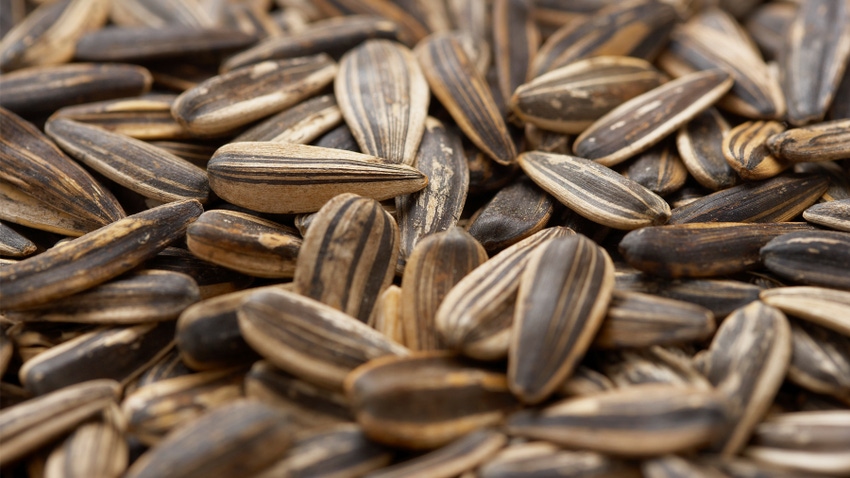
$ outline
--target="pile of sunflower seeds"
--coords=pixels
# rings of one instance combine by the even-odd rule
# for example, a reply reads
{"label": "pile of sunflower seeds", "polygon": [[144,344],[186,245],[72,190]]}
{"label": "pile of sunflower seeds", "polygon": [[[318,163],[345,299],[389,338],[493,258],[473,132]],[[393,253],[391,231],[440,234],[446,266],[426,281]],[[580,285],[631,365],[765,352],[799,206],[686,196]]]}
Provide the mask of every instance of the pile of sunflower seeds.
{"label": "pile of sunflower seeds", "polygon": [[52,478],[275,477],[748,477],[850,477],[850,0],[0,0],[0,475]]}

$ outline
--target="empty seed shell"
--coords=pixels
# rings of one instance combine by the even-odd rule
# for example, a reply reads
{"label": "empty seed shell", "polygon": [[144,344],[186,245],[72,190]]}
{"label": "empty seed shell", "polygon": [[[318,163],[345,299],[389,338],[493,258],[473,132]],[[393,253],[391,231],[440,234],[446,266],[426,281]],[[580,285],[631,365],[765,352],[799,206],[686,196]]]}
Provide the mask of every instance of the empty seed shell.
{"label": "empty seed shell", "polygon": [[845,159],[850,158],[850,119],[823,122],[812,125],[791,129],[768,137],[765,142],[766,147],[776,156],[788,161],[795,162],[822,161]]}
{"label": "empty seed shell", "polygon": [[765,144],[767,139],[782,132],[784,128],[783,124],[773,121],[752,121],[743,123],[733,128],[724,136],[722,145],[724,155],[728,163],[742,179],[753,181],[767,179],[775,176],[791,166],[791,163],[779,157],[774,156]]}
{"label": "empty seed shell", "polygon": [[762,301],[781,310],[785,313],[833,330],[846,336],[850,336],[850,292],[821,287],[800,286],[796,287],[781,287],[762,291],[759,297]]}
{"label": "empty seed shell", "polygon": [[850,265],[850,233],[827,231],[800,231],[776,237],[764,246],[761,250],[762,261],[769,270],[783,278],[806,284],[841,289],[850,289],[850,276],[846,273]]}

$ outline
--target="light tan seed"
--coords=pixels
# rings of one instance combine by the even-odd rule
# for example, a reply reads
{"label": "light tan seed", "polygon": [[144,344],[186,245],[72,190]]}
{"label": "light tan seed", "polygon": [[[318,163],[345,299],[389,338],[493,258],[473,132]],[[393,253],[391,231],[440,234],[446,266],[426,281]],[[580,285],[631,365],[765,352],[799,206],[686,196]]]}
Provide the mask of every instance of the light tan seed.
{"label": "light tan seed", "polygon": [[322,95],[302,102],[267,119],[234,138],[232,142],[244,142],[269,141],[308,144],[320,136],[338,125],[342,120],[342,115],[337,105],[333,95]]}
{"label": "light tan seed", "polygon": [[722,70],[714,69],[689,74],[655,88],[622,104],[594,122],[576,140],[572,148],[576,155],[593,160],[607,166],[615,165],[649,148],[709,107],[728,91],[733,83],[731,76]]}
{"label": "light tan seed", "polygon": [[774,156],[767,147],[766,140],[784,130],[784,126],[780,123],[773,121],[754,121],[743,123],[733,128],[724,136],[722,146],[724,155],[728,163],[743,180],[757,181],[774,177],[790,167],[791,163],[781,158]]}
{"label": "light tan seed", "polygon": [[637,156],[627,167],[623,173],[625,177],[634,181],[660,196],[667,196],[675,192],[683,187],[688,177],[688,171],[672,143],[664,142]]}
{"label": "light tan seed", "polygon": [[189,137],[188,132],[179,124],[173,118],[170,111],[172,103],[177,96],[173,94],[148,94],[140,97],[126,98],[90,103],[62,108],[55,112],[52,118],[64,118],[96,126],[109,131],[143,140],[183,139]]}
{"label": "light tan seed", "polygon": [[380,295],[366,324],[375,329],[390,339],[411,349],[411,343],[406,340],[405,333],[405,325],[402,320],[401,303],[402,288],[396,285],[389,285]]}
{"label": "light tan seed", "polygon": [[798,286],[796,287],[783,287],[765,290],[761,292],[760,299],[764,302],[783,311],[788,315],[807,320],[818,325],[831,329],[846,336],[850,336],[850,292],[820,287]]}
{"label": "light tan seed", "polygon": [[808,126],[788,130],[768,137],[765,142],[766,146],[774,155],[788,161],[795,162],[824,161],[844,159],[850,158],[850,119],[845,119],[818,123]]}
{"label": "light tan seed", "polygon": [[291,213],[316,212],[335,196],[345,193],[359,194],[379,201],[422,190],[427,184],[429,179],[419,171],[409,166],[388,164],[375,157],[343,150],[286,143],[249,142],[228,144],[217,150],[207,165],[211,188],[217,195],[231,203],[260,212]]}
{"label": "light tan seed", "polygon": [[805,284],[842,289],[850,289],[850,276],[846,273],[850,265],[850,233],[827,231],[800,231],[776,237],[761,249],[762,260],[767,268],[780,277]]}
{"label": "light tan seed", "polygon": [[542,188],[571,209],[591,221],[614,228],[627,230],[665,223],[670,215],[669,205],[659,196],[637,183],[596,162],[574,156],[537,152],[524,152],[519,157],[520,165],[529,177]]}
{"label": "light tan seed", "polygon": [[684,164],[690,174],[701,185],[712,190],[720,190],[734,186],[740,182],[740,178],[727,162],[723,153],[723,139],[730,129],[728,124],[716,108],[711,107],[695,117],[679,130],[676,140],[677,149]]}

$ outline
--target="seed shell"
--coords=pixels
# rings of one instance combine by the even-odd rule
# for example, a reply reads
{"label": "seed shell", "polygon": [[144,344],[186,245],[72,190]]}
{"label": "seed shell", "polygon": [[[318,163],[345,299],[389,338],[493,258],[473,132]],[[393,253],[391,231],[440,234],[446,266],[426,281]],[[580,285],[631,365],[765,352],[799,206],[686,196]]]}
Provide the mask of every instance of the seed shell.
{"label": "seed shell", "polygon": [[138,26],[161,27],[174,24],[194,28],[213,27],[215,20],[211,17],[212,11],[207,11],[200,2],[195,2],[164,0],[118,0],[113,2],[113,6],[110,12],[111,23],[122,26]]}
{"label": "seed shell", "polygon": [[184,139],[189,137],[188,133],[172,116],[170,110],[173,102],[177,96],[173,94],[148,94],[138,97],[124,98],[64,107],[55,112],[52,118],[64,118],[92,125],[116,133],[143,140]]}
{"label": "seed shell", "polygon": [[740,178],[731,167],[724,156],[723,141],[724,136],[728,134],[730,127],[718,110],[712,107],[705,110],[679,129],[676,140],[677,148],[681,158],[690,175],[701,185],[715,191],[725,189],[734,186],[740,182]]}
{"label": "seed shell", "polygon": [[728,163],[742,179],[753,181],[767,179],[775,176],[791,166],[789,162],[772,154],[766,144],[767,139],[782,132],[784,128],[783,124],[773,121],[752,121],[743,123],[733,128],[724,136],[722,145],[724,155]]}
{"label": "seed shell", "polygon": [[251,285],[253,278],[200,259],[187,250],[179,247],[167,247],[153,258],[147,261],[144,266],[149,269],[176,272],[188,275],[194,279],[199,289],[201,300],[246,288]]}
{"label": "seed shell", "polygon": [[406,44],[411,45],[416,44],[430,32],[424,18],[420,18],[411,11],[394,2],[387,0],[316,0],[312,2],[327,16],[349,15],[353,14],[370,15],[379,15],[398,24],[400,40]]}
{"label": "seed shell", "polygon": [[512,444],[502,450],[493,458],[479,468],[477,476],[481,478],[543,478],[553,476],[568,478],[578,478],[582,476],[619,476],[625,478],[636,478],[640,476],[639,471],[630,464],[622,460],[594,452],[564,450],[544,441]]}
{"label": "seed shell", "polygon": [[841,289],[850,289],[850,276],[846,273],[850,265],[850,233],[827,231],[801,231],[778,236],[761,248],[762,261],[769,270],[783,278],[806,284]]}
{"label": "seed shell", "polygon": [[845,400],[850,400],[850,337],[834,333],[832,330],[810,323],[802,321],[795,321],[791,323],[792,340],[792,357],[788,371],[788,380],[799,385],[807,390]]}
{"label": "seed shell", "polygon": [[400,287],[396,285],[389,285],[380,295],[367,322],[368,325],[381,333],[388,338],[411,349],[411,344],[405,339],[405,326],[402,321],[401,312],[401,295],[402,291]]}
{"label": "seed shell", "polygon": [[850,158],[850,119],[823,122],[812,125],[791,129],[768,137],[765,142],[766,147],[776,156],[791,162],[826,161]]}
{"label": "seed shell", "polygon": [[47,203],[41,201],[23,192],[13,184],[0,179],[0,220],[6,221],[35,229],[51,232],[67,236],[77,237],[104,226],[100,222],[90,219],[84,219],[66,212]]}
{"label": "seed shell", "polygon": [[304,101],[273,116],[252,127],[232,140],[232,142],[246,142],[269,141],[308,144],[320,136],[338,125],[342,120],[342,115],[333,95],[322,95]]}
{"label": "seed shell", "polygon": [[661,143],[636,157],[626,168],[623,175],[661,196],[667,196],[675,192],[683,187],[688,177],[688,172],[682,160],[671,143]]}
{"label": "seed shell", "polygon": [[503,188],[471,218],[467,229],[488,251],[498,251],[510,246],[543,229],[552,216],[554,208],[554,199],[526,177],[521,177],[511,184]]}
{"label": "seed shell", "polygon": [[129,460],[129,448],[118,423],[113,420],[93,419],[81,425],[67,438],[51,452],[45,464],[45,476],[53,478],[93,477],[112,478],[119,478],[127,468]]}
{"label": "seed shell", "polygon": [[540,34],[538,28],[531,15],[534,2],[527,0],[499,0],[494,2],[492,14],[493,20],[493,43],[495,66],[500,91],[502,96],[505,100],[509,99],[517,88],[528,79],[531,62],[540,45]]}
{"label": "seed shell", "polygon": [[850,336],[850,292],[837,290],[829,288],[805,286],[797,286],[795,287],[783,287],[765,290],[761,292],[760,299],[764,302],[783,311],[787,314],[833,330],[846,336]]}
{"label": "seed shell", "polygon": [[0,223],[0,256],[15,257],[26,257],[36,252],[38,248],[37,245],[7,225]]}

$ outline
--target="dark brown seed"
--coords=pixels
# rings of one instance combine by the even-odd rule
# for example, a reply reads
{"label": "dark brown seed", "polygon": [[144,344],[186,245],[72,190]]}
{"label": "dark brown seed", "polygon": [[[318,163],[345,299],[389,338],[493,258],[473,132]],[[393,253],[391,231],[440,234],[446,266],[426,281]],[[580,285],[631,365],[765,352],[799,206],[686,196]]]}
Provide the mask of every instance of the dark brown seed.
{"label": "dark brown seed", "polygon": [[234,55],[222,63],[222,72],[227,72],[243,66],[270,60],[279,60],[323,53],[337,57],[366,40],[371,38],[398,39],[399,27],[395,22],[379,16],[361,15],[329,18],[308,24],[304,30],[287,35],[266,39],[255,46]]}
{"label": "dark brown seed", "polygon": [[497,455],[479,468],[477,476],[481,478],[541,478],[552,477],[567,478],[615,476],[625,478],[637,478],[641,476],[637,468],[625,461],[594,452],[584,451],[567,451],[547,442],[530,442],[513,444],[504,449]]}
{"label": "dark brown seed", "polygon": [[238,310],[239,325],[246,342],[277,367],[314,384],[336,389],[341,388],[343,380],[350,371],[374,358],[386,355],[407,355],[408,349],[391,341],[378,332],[348,315],[314,300],[288,291],[277,290],[258,292],[251,295]]}
{"label": "dark brown seed", "polygon": [[575,369],[573,373],[560,387],[556,393],[562,397],[568,397],[588,395],[592,395],[616,388],[616,385],[605,375],[584,365],[579,364]]}
{"label": "dark brown seed", "polygon": [[788,371],[788,380],[812,392],[829,395],[845,401],[850,400],[850,336],[840,335],[829,329],[810,323],[802,321],[795,321],[791,323],[792,341],[792,357]]}
{"label": "dark brown seed", "polygon": [[554,199],[526,177],[522,177],[500,190],[494,197],[470,218],[468,230],[488,251],[498,251],[510,246],[541,230],[551,218],[554,208]]}
{"label": "dark brown seed", "polygon": [[846,68],[843,78],[838,87],[829,113],[829,119],[835,120],[844,119],[850,119],[850,68]]}
{"label": "dark brown seed", "polygon": [[26,257],[36,252],[38,248],[34,243],[5,224],[0,223],[0,256],[15,257]]}
{"label": "dark brown seed", "polygon": [[471,141],[493,159],[501,164],[508,165],[515,161],[516,149],[498,106],[495,102],[485,79],[475,68],[473,63],[463,46],[462,39],[453,33],[436,33],[418,45],[415,52],[433,93],[446,108],[462,130]]}
{"label": "dark brown seed", "polygon": [[619,249],[629,265],[642,271],[669,278],[722,276],[750,269],[760,264],[759,250],[773,238],[788,233],[813,228],[805,223],[767,223],[763,224],[729,223],[691,223],[643,228],[629,233],[620,242]]}
{"label": "dark brown seed", "polygon": [[526,149],[562,154],[569,154],[572,150],[572,136],[542,129],[530,123],[526,123],[524,133],[524,138],[526,142]]}
{"label": "dark brown seed", "polygon": [[[120,416],[109,419],[92,419],[78,427],[74,432],[51,452],[45,464],[45,476],[64,478],[95,476],[106,478],[113,478],[120,477],[126,469],[129,461],[129,448],[120,425]],[[119,414],[117,408],[109,409],[102,415]]]}
{"label": "dark brown seed", "polygon": [[202,2],[162,0],[116,0],[110,11],[110,18],[114,24],[121,26],[139,27],[137,26],[163,27],[170,25],[180,25],[193,28],[209,28],[215,24],[214,11],[205,9]]}
{"label": "dark brown seed", "polygon": [[819,123],[812,125],[788,130],[771,136],[766,139],[765,145],[774,155],[785,160],[793,162],[824,161],[844,159],[850,158],[850,119],[844,119]]}
{"label": "dark brown seed", "polygon": [[233,269],[248,275],[269,278],[291,278],[295,271],[295,263],[302,241],[294,232],[276,223],[245,213],[221,210],[211,210],[204,213],[188,227],[186,234],[187,247],[196,256],[204,260]]}
{"label": "dark brown seed", "polygon": [[813,0],[801,4],[786,36],[785,52],[782,56],[782,83],[788,107],[788,121],[792,124],[798,126],[818,121],[823,119],[833,99],[845,68],[850,58],[850,29],[846,28],[850,20],[850,0]]}
{"label": "dark brown seed", "polygon": [[120,387],[116,381],[103,379],[86,382],[70,386],[49,394],[26,401],[14,406],[0,410],[0,433],[3,437],[4,444],[0,452],[0,462],[8,464],[26,456],[77,427],[80,423],[114,403]]}
{"label": "dark brown seed", "polygon": [[5,132],[0,140],[0,179],[13,185],[20,191],[49,206],[55,207],[66,213],[94,226],[86,231],[104,226],[125,216],[123,209],[111,192],[102,186],[83,168],[64,154],[53,142],[33,125],[5,109],[0,108],[0,128]]}
{"label": "dark brown seed", "polygon": [[679,130],[676,140],[677,148],[683,162],[689,173],[701,185],[715,191],[728,188],[734,186],[740,182],[740,178],[730,166],[726,160],[723,151],[723,139],[730,129],[726,121],[716,108],[712,107],[699,114]]}
{"label": "dark brown seed", "polygon": [[779,157],[772,155],[766,144],[767,139],[783,131],[785,127],[780,123],[773,121],[752,121],[743,123],[731,129],[724,137],[722,145],[724,155],[728,163],[737,174],[745,180],[755,181],[767,179],[775,176],[791,166],[791,163]]}
{"label": "dark brown seed", "polygon": [[400,235],[399,264],[404,264],[418,241],[430,234],[447,230],[456,225],[460,217],[466,201],[469,185],[469,171],[460,136],[455,130],[449,129],[433,117],[427,117],[425,124],[425,130],[413,166],[429,179],[427,186],[419,192],[398,196],[395,203]]}
{"label": "dark brown seed", "polygon": [[367,478],[451,478],[472,470],[492,457],[507,443],[508,439],[505,435],[494,430],[485,429],[472,432],[436,450],[401,463],[368,473]]}
{"label": "dark brown seed", "polygon": [[672,345],[708,339],[715,331],[715,320],[712,312],[701,306],[682,301],[664,298],[642,293],[615,291],[612,298],[604,321],[594,339],[593,346],[597,348],[613,349],[646,347],[654,345]]}
{"label": "dark brown seed", "polygon": [[837,162],[807,162],[795,164],[794,171],[801,173],[811,173],[823,175],[829,179],[829,187],[821,196],[820,201],[833,201],[846,199],[850,199],[850,175],[847,175],[844,169]]}
{"label": "dark brown seed", "polygon": [[345,150],[359,153],[360,151],[359,147],[353,137],[349,128],[346,124],[342,124],[319,138],[314,144],[320,147]]}
{"label": "dark brown seed", "polygon": [[760,297],[762,301],[781,310],[785,313],[831,329],[846,336],[850,336],[850,292],[818,287],[800,286],[796,287],[781,287],[762,291]]}
{"label": "dark brown seed", "polygon": [[767,268],[780,277],[805,284],[841,289],[850,289],[850,277],[847,273],[850,268],[850,233],[827,231],[800,231],[776,237],[761,249],[762,260]]}
{"label": "dark brown seed", "polygon": [[518,87],[511,98],[511,108],[522,119],[548,130],[576,134],[580,133],[598,119],[619,105],[664,83],[665,77],[645,60],[629,57],[603,56],[580,60],[542,75]]}
{"label": "dark brown seed", "polygon": [[355,370],[346,379],[345,388],[358,422],[370,439],[396,447],[423,449],[439,447],[477,429],[499,423],[506,413],[520,406],[508,389],[505,375],[456,358],[444,352],[430,352],[404,358],[388,357],[371,361]]}
{"label": "dark brown seed", "polygon": [[304,101],[273,116],[244,132],[232,140],[232,142],[245,142],[268,141],[308,144],[337,125],[342,121],[342,115],[333,95],[323,95]]}
{"label": "dark brown seed", "polygon": [[152,84],[152,77],[147,69],[135,65],[116,63],[106,64],[84,63],[75,63],[63,65],[27,68],[3,75],[0,79],[0,88],[3,92],[0,105],[20,115],[31,116],[50,113],[65,106],[140,95],[148,92]]}
{"label": "dark brown seed", "polygon": [[531,62],[540,44],[540,34],[538,28],[531,15],[534,2],[527,0],[497,0],[493,6],[493,43],[495,66],[501,95],[505,100],[510,99],[516,89],[528,79]]}
{"label": "dark brown seed", "polygon": [[240,68],[209,79],[180,95],[172,106],[172,115],[193,134],[201,136],[214,136],[228,133],[252,122],[283,110],[313,95],[329,84],[336,74],[337,66],[329,56],[320,55],[277,61],[268,61]]}
{"label": "dark brown seed", "polygon": [[755,300],[750,304],[735,311],[721,323],[709,348],[695,357],[696,364],[710,382],[728,400],[730,413],[722,434],[713,440],[712,449],[726,456],[734,455],[745,446],[753,429],[768,410],[785,376],[791,356],[791,333],[787,318],[778,310]]}
{"label": "dark brown seed", "polygon": [[157,27],[129,27],[111,26],[86,34],[76,43],[75,59],[79,61],[108,62],[123,62],[142,63],[147,61],[178,57],[190,57],[194,55],[240,50],[248,47],[257,41],[257,37],[234,29],[224,28],[197,28],[174,24]]}
{"label": "dark brown seed", "polygon": [[430,95],[427,82],[413,53],[403,45],[389,40],[369,40],[344,55],[340,62],[339,71],[334,84],[335,93],[343,116],[360,148],[364,153],[384,159],[393,164],[413,164],[424,132]]}
{"label": "dark brown seed", "polygon": [[327,16],[333,16],[358,14],[365,15],[379,15],[397,24],[399,29],[399,39],[409,45],[414,45],[429,33],[428,26],[424,23],[425,19],[417,17],[412,12],[389,0],[316,0],[312,2]]}
{"label": "dark brown seed", "polygon": [[189,134],[172,116],[170,110],[173,102],[177,96],[170,94],[150,94],[139,97],[125,98],[65,107],[57,111],[51,118],[64,118],[92,125],[116,133],[143,140],[170,139],[179,139],[188,138]]}
{"label": "dark brown seed", "polygon": [[256,211],[278,213],[293,213],[316,212],[335,196],[345,193],[359,194],[379,201],[422,190],[427,184],[429,178],[410,166],[387,164],[379,158],[343,150],[287,143],[248,142],[228,144],[217,150],[207,165],[211,188],[217,195],[231,203]]}
{"label": "dark brown seed", "polygon": [[[221,15],[225,17],[220,20],[223,26],[237,30],[256,39],[263,39],[271,37],[283,36],[285,28],[288,32],[288,25],[277,23],[271,12],[268,11],[269,3],[259,4],[255,1],[253,5],[249,2],[243,3],[229,3],[224,6],[224,10]],[[293,18],[297,13],[286,18]],[[284,16],[281,10],[280,15]]]}
{"label": "dark brown seed", "polygon": [[192,277],[198,285],[201,300],[243,289],[251,285],[253,278],[197,258],[192,253],[185,249],[177,247],[168,247],[145,263],[144,267],[148,269],[178,272]]}
{"label": "dark brown seed", "polygon": [[130,216],[24,261],[0,268],[0,301],[5,309],[17,309],[39,305],[54,300],[88,289],[130,270],[155,255],[173,241],[184,235],[187,225],[201,215],[202,207],[197,201],[190,200],[170,203]]}
{"label": "dark brown seed", "polygon": [[746,31],[764,55],[765,59],[771,61],[780,58],[785,48],[787,31],[797,13],[798,5],[793,3],[779,2],[767,2],[757,7],[746,19],[744,23]]}
{"label": "dark brown seed", "polygon": [[603,321],[614,285],[614,266],[608,254],[585,236],[578,235],[550,240],[532,253],[521,277],[514,315],[514,329],[509,350],[508,367],[508,378],[511,391],[525,403],[535,404],[543,401],[563,383],[586,352]]}
{"label": "dark brown seed", "polygon": [[794,218],[820,198],[827,188],[829,183],[827,177],[811,175],[783,175],[763,181],[747,183],[719,191],[674,209],[668,224],[677,224],[707,222],[757,222],[762,223],[787,221]]}
{"label": "dark brown seed", "polygon": [[125,476],[129,478],[158,478],[164,476],[179,478],[202,476],[210,478],[223,478],[255,474],[274,463],[293,441],[291,420],[281,413],[259,402],[250,400],[240,400],[211,412],[168,435],[164,440],[141,456],[130,468]]}
{"label": "dark brown seed", "polygon": [[617,387],[624,388],[645,384],[663,384],[694,388],[709,391],[713,389],[702,373],[697,370],[693,364],[689,355],[671,348],[666,349],[659,346],[653,346],[648,349],[642,350],[628,350],[613,354],[607,354],[604,358],[601,368]]}
{"label": "dark brown seed", "polygon": [[647,384],[628,387],[585,397],[564,400],[541,410],[525,410],[517,413],[508,419],[507,429],[510,434],[530,438],[546,440],[567,447],[576,447],[593,451],[634,457],[655,455],[689,450],[706,445],[720,433],[728,418],[726,401],[718,392],[678,385]]}
{"label": "dark brown seed", "polygon": [[655,88],[622,104],[594,122],[576,140],[573,146],[574,151],[578,156],[594,160],[606,166],[615,165],[652,146],[709,107],[728,91],[733,83],[731,76],[723,70],[714,69],[688,74]]}
{"label": "dark brown seed", "polygon": [[165,355],[142,373],[138,378],[127,385],[124,389],[125,396],[140,388],[147,385],[168,379],[192,374],[194,372],[181,360],[179,352],[176,347],[171,347]]}
{"label": "dark brown seed", "polygon": [[662,197],[671,194],[683,187],[688,177],[688,172],[672,143],[662,143],[637,156],[627,167],[623,175]]}
{"label": "dark brown seed", "polygon": [[637,183],[596,162],[574,156],[537,152],[523,152],[519,157],[520,166],[530,178],[542,188],[572,210],[591,221],[614,228],[628,230],[665,223],[670,215],[669,205],[659,196]]}
{"label": "dark brown seed", "polygon": [[77,237],[103,226],[95,220],[88,220],[67,213],[60,209],[37,199],[23,192],[14,185],[0,179],[0,219],[17,224],[35,229],[47,231],[63,235]]}
{"label": "dark brown seed", "polygon": [[193,164],[200,167],[205,168],[209,160],[216,150],[217,146],[201,142],[177,141],[150,140],[150,144],[188,161]]}

